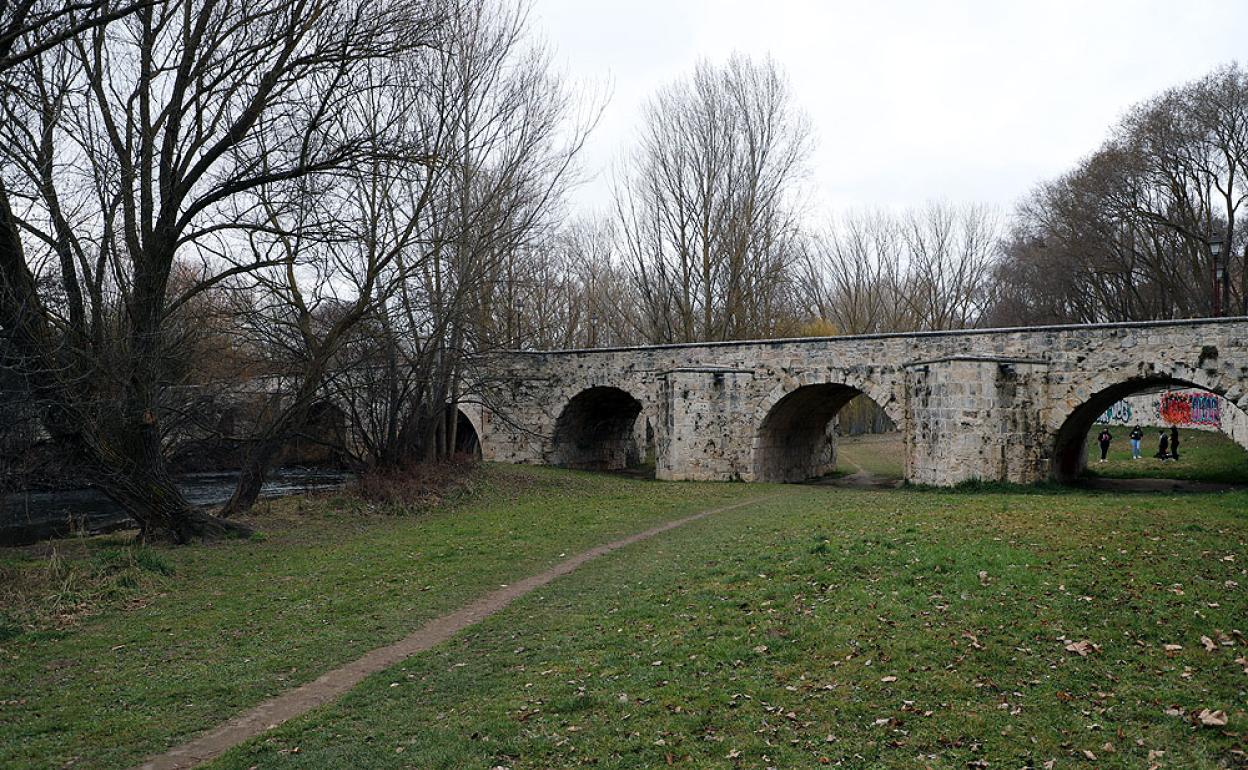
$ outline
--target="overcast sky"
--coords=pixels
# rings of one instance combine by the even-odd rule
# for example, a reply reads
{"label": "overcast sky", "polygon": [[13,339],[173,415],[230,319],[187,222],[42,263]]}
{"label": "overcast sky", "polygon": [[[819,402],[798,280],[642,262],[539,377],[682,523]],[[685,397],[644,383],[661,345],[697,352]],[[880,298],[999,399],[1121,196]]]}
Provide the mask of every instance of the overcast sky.
{"label": "overcast sky", "polygon": [[582,211],[607,205],[607,170],[637,132],[641,105],[660,87],[688,74],[700,57],[721,63],[733,51],[773,56],[789,75],[797,103],[809,115],[818,139],[809,185],[815,210],[905,206],[938,199],[989,203],[1008,208],[1040,180],[1062,172],[1101,143],[1110,125],[1132,104],[1238,57],[1248,64],[1248,3],[1241,0],[1084,1],[1066,2],[871,0],[864,2],[786,0],[533,0],[534,28],[557,49],[557,61],[573,79],[612,84],[612,99],[582,158],[586,173],[598,176],[574,193],[573,206]]}

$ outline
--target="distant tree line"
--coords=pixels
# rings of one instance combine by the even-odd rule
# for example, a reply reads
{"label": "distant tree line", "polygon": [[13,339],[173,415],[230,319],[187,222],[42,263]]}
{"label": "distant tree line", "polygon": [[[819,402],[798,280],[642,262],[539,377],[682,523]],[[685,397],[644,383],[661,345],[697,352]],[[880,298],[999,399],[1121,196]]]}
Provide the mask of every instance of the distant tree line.
{"label": "distant tree line", "polygon": [[803,199],[811,132],[774,63],[736,57],[723,66],[701,64],[692,76],[660,92],[648,105],[639,137],[618,170],[613,210],[567,226],[552,246],[514,274],[558,274],[558,281],[535,280],[542,293],[557,287],[558,301],[527,300],[536,311],[514,340],[519,347],[556,347],[1136,320],[1210,316],[1215,310],[1213,240],[1221,240],[1227,275],[1222,314],[1248,314],[1248,241],[1238,219],[1248,195],[1248,71],[1233,63],[1135,106],[1114,126],[1105,144],[1057,179],[1044,181],[1009,213],[979,204],[932,203],[907,210],[856,210],[813,223]]}
{"label": "distant tree line", "polygon": [[1209,241],[1219,238],[1228,257],[1230,277],[1222,308],[1227,315],[1248,314],[1248,242],[1238,220],[1248,196],[1248,72],[1237,63],[1224,66],[1198,80],[1168,90],[1132,108],[1113,129],[1104,144],[1065,175],[1043,184],[1019,206],[993,277],[995,298],[987,320],[995,324],[1115,321],[1207,316],[1214,311],[1214,266]]}

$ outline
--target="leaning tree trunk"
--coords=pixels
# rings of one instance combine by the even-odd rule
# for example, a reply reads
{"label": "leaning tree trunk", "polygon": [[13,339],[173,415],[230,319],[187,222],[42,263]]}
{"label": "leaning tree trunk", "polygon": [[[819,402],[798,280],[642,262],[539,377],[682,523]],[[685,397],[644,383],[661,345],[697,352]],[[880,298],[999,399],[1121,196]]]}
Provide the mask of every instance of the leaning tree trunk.
{"label": "leaning tree trunk", "polygon": [[150,411],[145,410],[136,416],[125,415],[88,426],[78,434],[84,460],[91,473],[93,485],[124,508],[140,524],[140,538],[150,541],[166,541],[181,544],[197,540],[249,535],[252,531],[249,527],[215,517],[190,505],[171,477],[162,447],[160,431]]}
{"label": "leaning tree trunk", "polygon": [[307,422],[320,381],[321,369],[314,369],[304,380],[291,405],[266,427],[250,445],[240,469],[240,476],[233,494],[220,511],[220,516],[227,518],[249,511],[258,499],[264,482],[285,442],[295,429]]}
{"label": "leaning tree trunk", "polygon": [[[62,335],[55,334],[26,261],[4,187],[0,184],[0,329],[7,333],[11,347],[11,363],[31,389],[32,395],[43,411],[43,422],[56,446],[86,468],[91,484],[116,502],[139,523],[143,538],[184,543],[191,540],[249,533],[249,528],[217,519],[191,507],[171,479],[161,449],[159,432],[154,420],[127,420],[121,411],[95,402],[91,383],[100,379],[95,372],[74,366],[76,360],[91,359],[90,350],[71,351],[68,361],[58,354],[64,347]],[[103,423],[91,417],[91,411],[104,411]]]}
{"label": "leaning tree trunk", "polygon": [[254,442],[250,447],[241,466],[239,478],[232,496],[220,511],[220,516],[226,518],[249,511],[258,499],[264,483],[275,459],[280,451],[284,442],[280,433],[274,432]]}

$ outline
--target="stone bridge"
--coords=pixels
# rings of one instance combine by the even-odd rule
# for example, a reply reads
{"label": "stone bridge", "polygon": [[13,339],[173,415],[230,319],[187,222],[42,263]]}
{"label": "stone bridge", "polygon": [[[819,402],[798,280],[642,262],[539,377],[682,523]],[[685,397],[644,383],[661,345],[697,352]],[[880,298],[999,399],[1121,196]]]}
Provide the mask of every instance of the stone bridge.
{"label": "stone bridge", "polygon": [[905,436],[905,477],[916,484],[949,485],[973,479],[1029,483],[1047,479],[1070,480],[1085,467],[1085,436],[1099,414],[1126,395],[1167,385],[1193,387],[1219,394],[1242,410],[1248,408],[1248,318],[1238,318],[651,346],[607,349],[509,353],[490,359],[486,367],[494,383],[480,404],[462,406],[479,436],[484,458],[498,461],[612,469],[636,462],[651,453],[661,479],[797,481],[820,475],[835,466],[834,416],[851,398],[863,393],[882,408]]}

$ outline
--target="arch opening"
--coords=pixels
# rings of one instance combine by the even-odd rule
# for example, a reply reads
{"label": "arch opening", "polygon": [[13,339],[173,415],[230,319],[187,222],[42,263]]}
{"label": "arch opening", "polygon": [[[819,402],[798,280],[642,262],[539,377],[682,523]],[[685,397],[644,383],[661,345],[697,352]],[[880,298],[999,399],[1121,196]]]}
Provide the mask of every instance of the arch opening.
{"label": "arch opening", "polygon": [[463,410],[456,408],[457,415],[453,453],[475,459],[482,459],[482,448],[479,435],[471,420]]}
{"label": "arch opening", "polygon": [[[837,435],[890,434],[897,437],[896,426],[879,405],[859,389],[849,385],[830,383],[803,386],[787,394],[774,404],[762,421],[755,438],[755,479],[761,481],[790,483],[801,482],[824,476],[838,469]],[[891,450],[900,452],[900,439],[895,437]]]}
{"label": "arch opening", "polygon": [[[1069,414],[1055,435],[1052,454],[1051,477],[1059,483],[1071,484],[1088,474],[1091,460],[1101,463],[1096,438],[1103,427],[1112,437],[1107,454],[1108,470],[1093,474],[1099,476],[1141,478],[1182,478],[1240,483],[1248,482],[1248,414],[1216,390],[1179,378],[1161,375],[1126,379],[1096,393]],[[1153,461],[1161,458],[1161,434],[1173,435],[1175,428],[1184,438],[1185,450],[1174,467]],[[1124,473],[1114,469],[1119,460],[1131,461],[1130,436],[1135,426],[1142,429],[1140,462]],[[1194,458],[1185,452],[1195,441],[1200,450]],[[1175,459],[1166,440],[1170,461]]]}
{"label": "arch opening", "polygon": [[639,465],[643,459],[643,448],[638,440],[638,423],[642,408],[642,403],[620,388],[598,386],[582,391],[572,398],[564,408],[556,423],[550,463],[561,467],[596,470],[621,470]]}

